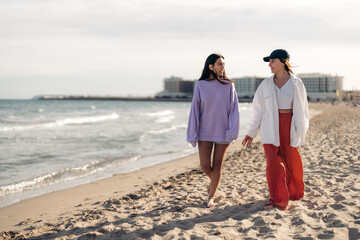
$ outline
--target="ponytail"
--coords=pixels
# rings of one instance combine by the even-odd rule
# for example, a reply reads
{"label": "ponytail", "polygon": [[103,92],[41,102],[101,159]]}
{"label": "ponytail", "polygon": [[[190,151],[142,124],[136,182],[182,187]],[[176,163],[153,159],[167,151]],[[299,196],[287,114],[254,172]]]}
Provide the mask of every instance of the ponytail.
{"label": "ponytail", "polygon": [[279,60],[284,63],[284,66],[286,71],[291,73],[294,74],[292,70],[292,67],[289,61],[287,60]]}

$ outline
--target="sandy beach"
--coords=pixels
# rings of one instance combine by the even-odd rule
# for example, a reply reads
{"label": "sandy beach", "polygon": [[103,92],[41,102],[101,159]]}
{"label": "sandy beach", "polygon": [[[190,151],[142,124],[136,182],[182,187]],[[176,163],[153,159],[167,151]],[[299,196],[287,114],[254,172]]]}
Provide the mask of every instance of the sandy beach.
{"label": "sandy beach", "polygon": [[206,208],[206,189],[209,181],[199,169],[199,163],[197,154],[129,173],[115,175],[110,178],[26,200],[0,209],[0,239],[192,239],[352,239],[360,239],[360,109],[341,104],[333,106],[329,104],[310,104],[312,116],[306,144],[300,148],[304,169],[305,197],[298,201],[291,201],[287,210],[283,211],[276,208],[264,209],[269,197],[265,174],[266,162],[261,144],[257,140],[248,148],[242,148],[240,139],[229,147],[224,164],[222,178],[216,197],[216,208]]}

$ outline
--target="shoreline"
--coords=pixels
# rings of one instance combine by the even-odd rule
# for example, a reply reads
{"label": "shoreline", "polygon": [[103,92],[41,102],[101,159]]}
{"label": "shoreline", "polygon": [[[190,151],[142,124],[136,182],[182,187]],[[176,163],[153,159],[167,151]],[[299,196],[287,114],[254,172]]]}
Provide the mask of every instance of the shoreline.
{"label": "shoreline", "polygon": [[[198,153],[193,153],[189,155],[143,168],[131,172],[115,174],[110,177],[84,184],[65,189],[52,192],[31,198],[0,208],[0,231],[8,231],[13,229],[19,223],[28,219],[35,219],[40,217],[45,221],[50,221],[57,216],[70,211],[75,207],[91,207],[96,202],[101,202],[115,198],[120,198],[148,187],[156,182],[160,182],[176,175],[189,171],[200,168],[198,157]],[[229,156],[242,149],[241,142],[239,138],[236,142],[230,145],[226,153],[225,157]],[[253,142],[255,143],[261,141],[258,135]],[[122,183],[126,181],[126,186]],[[96,188],[96,194],[93,193]]]}
{"label": "shoreline", "polygon": [[[52,193],[74,188],[84,185],[89,184],[111,178],[115,176],[134,173],[150,167],[156,166],[165,163],[170,162],[189,157],[194,154],[197,154],[197,152],[183,152],[177,156],[169,156],[164,158],[160,161],[156,163],[149,162],[144,166],[140,166],[140,164],[134,165],[130,168],[129,167],[125,170],[113,171],[110,174],[108,169],[112,169],[107,167],[107,170],[101,172],[101,177],[99,173],[96,173],[96,177],[92,177],[91,175],[80,178],[67,182],[62,182],[66,184],[61,185],[61,183],[57,186],[53,187],[53,185],[45,185],[38,188],[31,189],[29,190],[25,190],[25,197],[19,197],[9,196],[13,199],[17,199],[17,201],[9,203],[8,204],[9,200],[6,205],[0,205],[0,209],[12,206],[12,205],[17,204],[30,199],[40,197]],[[1,213],[0,215],[0,228],[1,226]],[[51,190],[46,191],[46,188]]]}
{"label": "shoreline", "polygon": [[[0,231],[5,231],[9,230],[22,220],[30,219],[35,217],[56,216],[62,213],[70,210],[77,205],[86,206],[94,202],[103,201],[113,198],[119,198],[141,189],[147,187],[154,182],[166,179],[172,176],[194,168],[198,167],[197,152],[187,156],[139,169],[131,172],[115,174],[110,177],[84,184],[65,189],[52,192],[31,198],[0,208]],[[122,183],[126,181],[126,186]],[[96,188],[96,194],[93,193]]]}
{"label": "shoreline", "polygon": [[[24,200],[6,207],[0,208],[0,231],[20,230],[25,223],[35,219],[42,219],[39,223],[52,222],[59,216],[63,215],[70,214],[78,209],[92,209],[95,203],[107,201],[110,199],[117,199],[150,187],[154,184],[195,169],[199,169],[198,153],[193,153],[191,155],[137,170],[132,172],[120,174],[116,174],[111,177],[66,189],[49,193],[36,197]],[[238,139],[235,143],[230,145],[226,153],[225,158],[233,156],[236,152],[240,152],[243,148],[241,145],[241,139]],[[310,112],[311,118],[322,112],[318,109],[312,109],[310,106]],[[260,140],[259,136],[254,140],[254,144]]]}

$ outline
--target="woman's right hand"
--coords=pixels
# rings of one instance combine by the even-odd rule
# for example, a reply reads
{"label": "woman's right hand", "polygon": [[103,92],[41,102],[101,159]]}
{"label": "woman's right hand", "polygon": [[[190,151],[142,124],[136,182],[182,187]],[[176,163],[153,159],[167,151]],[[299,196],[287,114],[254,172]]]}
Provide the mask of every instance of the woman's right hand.
{"label": "woman's right hand", "polygon": [[251,136],[246,135],[243,140],[242,143],[243,146],[247,147],[252,143],[253,139],[254,138],[249,137]]}

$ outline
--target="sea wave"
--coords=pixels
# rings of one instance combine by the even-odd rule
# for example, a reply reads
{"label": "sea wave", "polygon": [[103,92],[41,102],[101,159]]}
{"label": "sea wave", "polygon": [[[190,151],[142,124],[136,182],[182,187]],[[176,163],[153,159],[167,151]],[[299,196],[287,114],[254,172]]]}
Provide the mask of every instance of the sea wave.
{"label": "sea wave", "polygon": [[0,128],[0,132],[15,131],[28,130],[40,128],[51,128],[63,126],[68,125],[76,125],[89,124],[106,121],[115,119],[119,118],[119,115],[115,113],[111,113],[113,114],[106,115],[92,116],[67,118],[54,121],[45,123],[40,123],[28,125],[12,126],[6,127],[2,127]]}
{"label": "sea wave", "polygon": [[153,117],[159,117],[171,115],[175,114],[175,112],[171,110],[161,110],[163,111],[159,111],[148,113],[144,113],[142,114],[148,116]]}
{"label": "sea wave", "polygon": [[118,162],[98,161],[93,161],[90,163],[83,166],[68,168],[40,176],[27,180],[3,186],[0,186],[0,197],[10,194],[18,193],[42,187],[51,185],[70,181],[81,178],[86,176],[91,175],[115,165],[127,163],[135,161],[141,157],[140,155],[131,158],[126,161]]}
{"label": "sea wave", "polygon": [[147,136],[152,135],[163,135],[168,133],[169,132],[182,128],[186,129],[187,126],[185,124],[181,124],[179,125],[174,125],[168,128],[157,130],[150,130],[143,132],[145,133],[140,136],[140,142],[144,140]]}
{"label": "sea wave", "polygon": [[155,121],[155,123],[164,123],[171,122],[175,117],[175,112],[171,110],[167,109],[167,110],[158,111],[154,112],[146,113],[141,114],[150,117],[156,118]]}
{"label": "sea wave", "polygon": [[169,116],[167,116],[159,117],[156,121],[155,119],[155,123],[165,123],[170,122],[176,117],[172,115]]}

